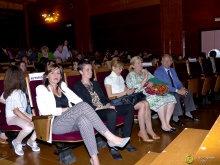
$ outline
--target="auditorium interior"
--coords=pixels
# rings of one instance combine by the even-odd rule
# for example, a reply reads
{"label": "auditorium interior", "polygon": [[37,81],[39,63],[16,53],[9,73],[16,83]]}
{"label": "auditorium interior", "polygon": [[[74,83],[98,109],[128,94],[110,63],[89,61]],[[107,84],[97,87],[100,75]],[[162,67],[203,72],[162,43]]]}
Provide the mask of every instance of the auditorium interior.
{"label": "auditorium interior", "polygon": [[[38,54],[42,46],[47,46],[50,52],[54,52],[58,45],[62,45],[68,39],[72,54],[67,61],[61,63],[64,69],[64,76],[67,83],[68,72],[72,72],[74,51],[81,52],[87,59],[97,59],[104,63],[103,59],[107,52],[113,54],[116,49],[122,53],[121,59],[124,63],[124,70],[128,68],[129,60],[123,52],[129,52],[131,56],[135,56],[144,51],[158,58],[156,65],[144,58],[146,65],[150,63],[149,71],[153,71],[161,65],[160,58],[166,54],[170,54],[175,60],[172,64],[184,86],[192,91],[197,110],[191,113],[197,117],[199,121],[193,121],[182,116],[179,117],[185,126],[178,126],[172,123],[170,124],[177,129],[171,133],[164,132],[161,128],[161,122],[157,115],[152,115],[152,126],[155,132],[161,138],[150,142],[144,142],[138,138],[139,127],[137,115],[134,119],[130,141],[133,146],[137,148],[137,152],[129,152],[125,149],[118,149],[123,160],[114,160],[111,155],[107,146],[98,149],[100,164],[105,165],[184,165],[188,164],[197,165],[220,165],[219,143],[220,113],[220,21],[220,0],[61,0],[0,0],[0,48],[10,50],[14,60],[19,62],[18,53],[27,48]],[[60,142],[54,141],[51,145],[40,138],[36,139],[41,152],[32,152],[30,148],[25,145],[26,139],[24,141],[23,149],[25,153],[22,157],[15,154],[11,141],[18,134],[19,130],[3,129],[5,118],[3,111],[5,106],[0,102],[0,128],[8,138],[8,144],[0,144],[0,165],[57,165],[61,164],[82,165],[90,164],[90,157],[83,141],[75,141],[71,147],[71,153],[66,155],[72,158],[65,158],[65,151],[69,151],[70,142]],[[4,73],[12,63],[2,62],[0,57],[0,88],[1,96],[3,89]],[[28,74],[32,72],[39,63],[37,59],[27,66],[26,79],[28,85]],[[120,132],[123,128],[123,123],[117,127],[117,135],[120,136]],[[216,51],[216,57],[212,58],[210,54],[211,49]],[[205,55],[205,59],[200,60],[201,54]],[[96,81],[103,84],[103,80]],[[183,110],[185,105],[181,102]],[[31,103],[33,110],[35,105]]]}

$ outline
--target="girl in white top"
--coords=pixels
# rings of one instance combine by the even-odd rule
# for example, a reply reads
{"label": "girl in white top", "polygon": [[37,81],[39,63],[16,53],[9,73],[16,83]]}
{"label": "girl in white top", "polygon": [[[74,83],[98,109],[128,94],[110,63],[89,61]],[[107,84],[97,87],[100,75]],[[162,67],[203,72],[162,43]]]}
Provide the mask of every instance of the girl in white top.
{"label": "girl in white top", "polygon": [[[27,104],[27,100],[25,92],[26,92],[26,88],[25,77],[23,71],[19,68],[15,66],[11,66],[6,72],[5,74],[4,81],[4,92],[0,98],[5,100],[6,108],[6,120],[8,125],[14,125],[18,126],[22,129],[19,133],[17,137],[12,141],[12,145],[14,146],[16,154],[21,156],[25,154],[23,152],[21,143],[23,139],[33,131],[34,127],[32,120],[32,115],[27,113],[26,112]],[[40,151],[40,149],[37,145],[36,141],[36,135],[35,130],[27,142],[27,143],[32,149],[34,151]]]}
{"label": "girl in white top", "polygon": [[[106,90],[108,97],[114,97],[116,96],[118,98],[128,94],[132,94],[134,91],[134,89],[130,89],[126,88],[124,80],[122,76],[121,77],[121,73],[123,69],[123,62],[119,60],[112,60],[111,65],[112,71],[110,75],[106,77],[104,82]],[[134,106],[135,110],[138,110],[138,115],[140,130],[138,134],[139,139],[139,141],[141,137],[143,141],[148,142],[152,142],[153,140],[149,138],[147,134],[148,134],[154,139],[160,139],[160,137],[154,133],[153,129],[152,128],[151,118],[151,114],[148,102],[144,100],[139,102]]]}

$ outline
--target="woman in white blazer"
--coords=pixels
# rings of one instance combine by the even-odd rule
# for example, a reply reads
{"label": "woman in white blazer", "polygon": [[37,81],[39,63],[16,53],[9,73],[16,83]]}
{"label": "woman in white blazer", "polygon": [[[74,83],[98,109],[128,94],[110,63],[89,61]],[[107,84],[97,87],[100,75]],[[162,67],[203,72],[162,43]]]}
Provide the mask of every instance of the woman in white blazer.
{"label": "woman in white blazer", "polygon": [[[89,104],[82,102],[82,99],[77,96],[74,92],[67,87],[66,83],[63,82],[63,71],[62,67],[56,64],[52,64],[47,67],[44,76],[43,81],[43,85],[39,85],[36,89],[37,97],[37,104],[41,115],[46,115],[53,114],[54,118],[52,125],[52,134],[61,134],[74,131],[79,130],[81,134],[88,151],[91,157],[90,162],[95,165],[99,165],[98,153],[94,133],[94,128],[106,138],[110,147],[124,147],[127,142],[129,141],[130,137],[126,138],[120,138],[114,135],[109,131]],[[70,104],[72,103],[76,104],[73,106]]]}

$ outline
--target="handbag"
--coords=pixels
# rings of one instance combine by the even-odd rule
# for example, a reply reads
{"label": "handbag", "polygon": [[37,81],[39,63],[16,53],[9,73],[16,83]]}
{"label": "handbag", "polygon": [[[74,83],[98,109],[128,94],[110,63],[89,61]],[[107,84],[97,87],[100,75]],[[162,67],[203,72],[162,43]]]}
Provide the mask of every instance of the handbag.
{"label": "handbag", "polygon": [[118,105],[125,105],[130,104],[134,106],[135,105],[139,102],[146,99],[146,96],[142,93],[144,92],[137,92],[139,93],[134,93],[127,95],[121,97],[111,101],[111,105],[115,106]]}
{"label": "handbag", "polygon": [[51,115],[46,115],[44,116],[34,116],[32,117],[34,124],[36,134],[37,138],[37,139],[45,141],[48,141],[50,137],[50,131],[51,131],[50,129],[53,116]]}

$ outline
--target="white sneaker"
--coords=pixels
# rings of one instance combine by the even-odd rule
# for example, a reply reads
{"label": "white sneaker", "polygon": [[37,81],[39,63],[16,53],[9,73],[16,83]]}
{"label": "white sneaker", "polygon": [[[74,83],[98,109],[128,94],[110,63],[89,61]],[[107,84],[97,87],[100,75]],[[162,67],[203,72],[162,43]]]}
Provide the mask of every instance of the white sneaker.
{"label": "white sneaker", "polygon": [[29,139],[27,142],[27,145],[31,147],[33,151],[38,152],[36,151],[40,151],[40,149],[37,145],[36,141],[32,142],[31,143]]}
{"label": "white sneaker", "polygon": [[12,144],[15,150],[15,153],[20,156],[24,155],[23,149],[22,148],[22,144],[20,144],[16,143],[15,138],[12,142]]}

